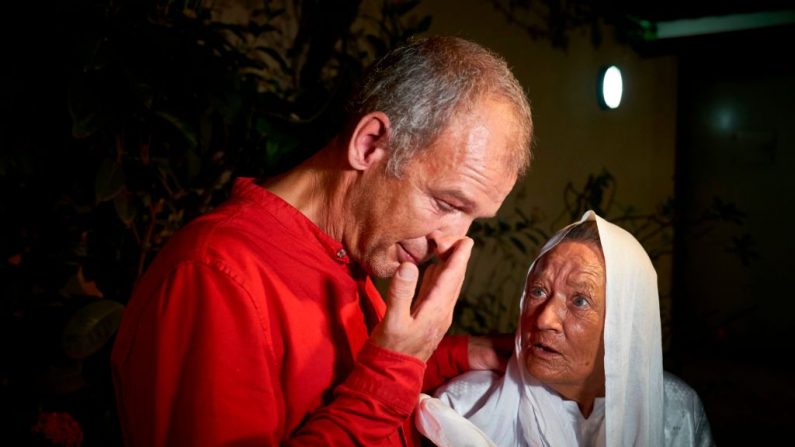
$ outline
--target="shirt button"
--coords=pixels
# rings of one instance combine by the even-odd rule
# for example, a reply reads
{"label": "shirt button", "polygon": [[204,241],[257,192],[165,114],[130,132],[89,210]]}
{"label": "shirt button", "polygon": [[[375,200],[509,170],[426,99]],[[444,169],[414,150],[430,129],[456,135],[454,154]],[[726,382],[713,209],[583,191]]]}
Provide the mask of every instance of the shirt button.
{"label": "shirt button", "polygon": [[337,258],[343,258],[347,256],[347,252],[343,249],[339,249],[336,254]]}

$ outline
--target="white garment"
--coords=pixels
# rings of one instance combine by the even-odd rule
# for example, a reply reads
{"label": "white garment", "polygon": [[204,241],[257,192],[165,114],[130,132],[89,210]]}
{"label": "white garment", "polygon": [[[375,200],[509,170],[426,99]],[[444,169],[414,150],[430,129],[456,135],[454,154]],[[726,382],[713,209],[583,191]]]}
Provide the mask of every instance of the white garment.
{"label": "white garment", "polygon": [[[455,416],[459,413],[473,423],[497,446],[659,446],[664,445],[663,409],[664,403],[660,321],[656,273],[645,251],[632,235],[589,211],[579,221],[596,220],[605,260],[606,282],[606,313],[604,330],[606,398],[595,401],[593,412],[587,420],[582,417],[575,402],[567,401],[527,373],[521,347],[521,322],[515,340],[515,352],[503,377],[488,371],[475,371],[461,376],[439,390],[439,399],[454,409],[445,409],[432,399],[423,400],[417,413],[417,424],[420,431],[440,446],[456,447],[460,444],[440,442],[439,432],[453,432],[471,424],[465,419]],[[554,235],[543,247],[539,258],[559,243],[572,226],[568,226]],[[677,407],[669,412],[684,421],[693,413]],[[489,445],[476,443],[476,437],[468,437],[468,446]]]}
{"label": "white garment", "polygon": [[671,373],[664,372],[664,429],[666,446],[673,447],[707,447],[715,445],[711,435],[710,426],[698,395],[689,385]]}
{"label": "white garment", "polygon": [[[503,447],[528,444],[516,441],[513,437],[494,434],[490,437],[474,425],[483,422],[477,418],[472,419],[474,414],[488,418],[487,412],[480,412],[483,399],[501,385],[502,375],[489,371],[471,371],[440,388],[436,400],[424,394],[417,415],[417,421],[421,431],[439,447]],[[664,429],[665,447],[705,447],[714,446],[709,424],[697,393],[683,381],[671,373],[664,372]],[[575,402],[564,401],[570,422],[579,429],[576,445],[605,445],[599,440],[604,440],[604,399],[598,398],[595,403],[592,414],[584,421]],[[514,432],[515,419],[509,418],[502,427],[503,435]],[[472,429],[477,430],[477,435],[473,435]]]}

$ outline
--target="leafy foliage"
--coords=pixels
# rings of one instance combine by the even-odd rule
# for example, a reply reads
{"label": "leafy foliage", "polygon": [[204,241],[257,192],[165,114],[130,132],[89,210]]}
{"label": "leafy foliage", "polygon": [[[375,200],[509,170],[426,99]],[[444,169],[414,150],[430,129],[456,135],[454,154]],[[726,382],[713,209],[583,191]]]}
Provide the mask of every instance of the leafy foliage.
{"label": "leafy foliage", "polygon": [[573,0],[489,0],[493,7],[504,16],[508,23],[519,28],[534,40],[547,40],[556,48],[567,49],[570,34],[576,31],[584,31],[589,33],[593,46],[598,47],[602,42],[605,25],[612,25],[617,32],[618,39],[632,43],[640,42],[649,31],[650,24],[633,16],[630,12],[629,4],[607,0],[595,1]]}
{"label": "leafy foliage", "polygon": [[[514,332],[518,318],[518,302],[526,270],[544,242],[556,231],[569,223],[577,220],[588,210],[592,210],[604,218],[630,231],[645,248],[653,262],[657,263],[673,253],[674,243],[673,234],[675,229],[696,238],[704,237],[720,227],[744,228],[745,216],[736,206],[717,197],[697,218],[685,222],[677,216],[675,203],[672,197],[660,204],[651,212],[641,212],[634,206],[617,204],[616,199],[617,181],[610,172],[604,169],[601,173],[589,175],[581,187],[569,181],[563,190],[563,209],[557,217],[548,221],[538,212],[528,214],[520,208],[516,208],[511,219],[499,218],[473,225],[469,234],[477,243],[467,280],[456,310],[453,326],[453,332],[481,334]],[[756,257],[751,236],[745,232],[731,236],[731,241],[725,245],[726,251],[735,255],[745,265]],[[661,304],[664,342],[667,346],[671,336],[669,308],[672,297],[661,290]]]}
{"label": "leafy foliage", "polygon": [[108,360],[112,339],[134,282],[173,232],[226,197],[234,176],[270,176],[302,160],[322,145],[339,129],[345,117],[343,101],[369,62],[408,37],[427,28],[430,19],[410,16],[417,1],[343,2],[263,2],[147,0],[80,0],[72,2],[17,2],[4,10],[2,25],[4,53],[10,63],[2,72],[0,179],[0,210],[2,225],[0,279],[2,285],[0,395],[6,432],[28,444],[39,410],[72,412],[85,433],[85,444],[112,445],[119,443]]}

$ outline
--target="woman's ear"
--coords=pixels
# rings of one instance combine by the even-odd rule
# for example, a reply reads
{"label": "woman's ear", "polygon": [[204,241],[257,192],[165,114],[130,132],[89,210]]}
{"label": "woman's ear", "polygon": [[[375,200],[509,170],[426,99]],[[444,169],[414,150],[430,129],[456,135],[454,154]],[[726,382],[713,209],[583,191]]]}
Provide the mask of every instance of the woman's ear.
{"label": "woman's ear", "polygon": [[379,112],[372,112],[363,116],[358,122],[351,135],[347,150],[348,163],[354,170],[365,170],[387,156],[387,145],[389,136],[391,129],[389,119],[386,114]]}

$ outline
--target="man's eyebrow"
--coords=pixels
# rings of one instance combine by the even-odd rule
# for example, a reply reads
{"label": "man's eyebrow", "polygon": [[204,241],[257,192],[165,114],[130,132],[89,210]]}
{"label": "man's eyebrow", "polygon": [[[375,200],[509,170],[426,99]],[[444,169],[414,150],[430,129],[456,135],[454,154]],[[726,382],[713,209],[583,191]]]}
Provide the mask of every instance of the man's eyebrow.
{"label": "man's eyebrow", "polygon": [[[462,207],[470,211],[476,209],[476,204],[461,191],[457,189],[448,189],[444,190],[440,190],[440,194],[444,196],[452,196],[460,202]],[[483,216],[486,217],[494,217],[492,216]]]}

